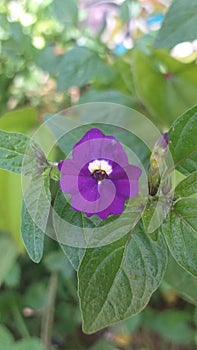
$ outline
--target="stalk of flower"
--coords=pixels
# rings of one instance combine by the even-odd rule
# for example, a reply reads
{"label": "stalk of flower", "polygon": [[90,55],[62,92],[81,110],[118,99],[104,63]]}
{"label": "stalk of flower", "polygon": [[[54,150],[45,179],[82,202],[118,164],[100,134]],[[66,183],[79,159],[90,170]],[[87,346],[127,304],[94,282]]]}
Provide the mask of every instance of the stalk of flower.
{"label": "stalk of flower", "polygon": [[70,194],[72,198],[71,202],[73,210],[84,212],[89,217],[95,214],[101,219],[104,220],[111,215],[120,215],[124,210],[126,200],[137,195],[139,191],[138,181],[142,171],[139,167],[128,163],[128,158],[120,142],[112,136],[105,136],[102,131],[96,128],[91,128],[73,148],[72,153],[72,159],[66,159],[60,162],[58,166],[59,170],[62,174],[60,182],[60,187],[63,192]]}

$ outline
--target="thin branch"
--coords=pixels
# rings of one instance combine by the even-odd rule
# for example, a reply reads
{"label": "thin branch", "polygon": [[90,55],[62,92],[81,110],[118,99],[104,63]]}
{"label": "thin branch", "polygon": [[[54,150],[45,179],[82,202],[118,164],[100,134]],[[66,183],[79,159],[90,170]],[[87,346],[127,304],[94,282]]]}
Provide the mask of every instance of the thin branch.
{"label": "thin branch", "polygon": [[58,276],[57,272],[53,272],[51,275],[49,283],[48,292],[48,301],[47,305],[44,309],[43,312],[41,330],[41,337],[43,345],[43,350],[50,350],[51,346],[52,330],[53,330],[54,314],[55,302],[57,290]]}

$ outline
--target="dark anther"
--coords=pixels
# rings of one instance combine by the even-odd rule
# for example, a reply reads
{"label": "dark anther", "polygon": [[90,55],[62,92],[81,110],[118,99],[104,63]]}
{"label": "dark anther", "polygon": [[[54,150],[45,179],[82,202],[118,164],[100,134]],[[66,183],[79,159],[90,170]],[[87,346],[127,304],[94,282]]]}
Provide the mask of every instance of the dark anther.
{"label": "dark anther", "polygon": [[95,170],[93,174],[92,175],[94,179],[98,181],[98,182],[108,178],[108,176],[106,172],[102,170]]}

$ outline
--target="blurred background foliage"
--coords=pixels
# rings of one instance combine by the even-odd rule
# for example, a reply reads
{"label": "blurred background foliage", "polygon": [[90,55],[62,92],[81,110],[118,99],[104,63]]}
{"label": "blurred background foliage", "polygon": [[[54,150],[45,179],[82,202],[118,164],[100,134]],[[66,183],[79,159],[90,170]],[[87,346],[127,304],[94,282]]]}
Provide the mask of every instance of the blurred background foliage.
{"label": "blurred background foliage", "polygon": [[[45,113],[54,113],[76,104],[91,102],[114,102],[137,109],[153,121],[161,131],[166,130],[176,117],[192,106],[197,103],[197,57],[196,0],[191,0],[189,8],[186,0],[175,0],[166,17],[165,15],[171,0],[119,0],[114,1],[72,0],[0,0],[0,129],[32,134],[42,121]],[[197,280],[191,277],[178,266],[174,261],[170,261],[164,281],[159,290],[153,296],[147,309],[129,320],[90,336],[84,335],[81,330],[81,321],[78,303],[76,274],[72,266],[56,243],[45,237],[45,257],[39,265],[33,264],[25,254],[20,234],[20,209],[22,194],[20,187],[20,176],[0,170],[0,350],[36,350],[43,349],[76,350],[80,349],[101,350],[133,349],[148,350],[179,350],[194,349],[197,343]],[[187,19],[190,10],[189,24]],[[162,22],[163,26],[158,35]]]}

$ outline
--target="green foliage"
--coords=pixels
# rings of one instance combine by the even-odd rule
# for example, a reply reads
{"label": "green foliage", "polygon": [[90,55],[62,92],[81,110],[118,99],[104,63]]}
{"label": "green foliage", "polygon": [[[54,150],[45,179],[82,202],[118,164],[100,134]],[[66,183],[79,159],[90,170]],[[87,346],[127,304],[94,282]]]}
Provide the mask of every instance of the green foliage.
{"label": "green foliage", "polygon": [[172,255],[175,259],[185,270],[189,272],[197,278],[197,258],[196,254],[197,248],[197,219],[196,215],[197,207],[197,203],[196,199],[188,198],[184,198],[176,202],[172,210],[165,221],[162,226],[162,231],[164,235],[170,251]]}
{"label": "green foliage", "polygon": [[189,41],[195,40],[197,36],[197,32],[196,23],[197,19],[196,10],[196,0],[190,0],[189,5],[187,0],[173,0],[171,5],[166,15],[162,26],[156,38],[155,45],[157,47],[166,47],[171,48],[180,42]]}
{"label": "green foliage", "polygon": [[21,215],[21,232],[23,239],[24,244],[29,255],[32,260],[37,263],[41,260],[43,253],[44,236],[45,234],[36,224],[33,220],[29,213],[29,212],[24,202],[23,203]]}
{"label": "green foliage", "polygon": [[167,259],[167,251],[162,237],[160,236],[157,242],[153,242],[143,231],[142,225],[138,225],[133,232],[122,239],[107,246],[93,249],[88,249],[85,254],[79,269],[78,277],[79,279],[79,293],[83,322],[84,331],[89,333],[93,332],[110,324],[129,317],[135,314],[145,307],[151,295],[159,285],[166,267]]}
{"label": "green foliage", "polygon": [[64,55],[61,60],[58,69],[58,74],[57,85],[58,91],[64,91],[74,86],[82,87],[92,80],[97,80],[104,84],[108,83],[112,80],[113,76],[113,70],[101,60],[97,53],[85,47],[78,47],[76,46]]}
{"label": "green foliage", "polygon": [[171,286],[181,295],[187,300],[192,303],[196,305],[197,305],[197,292],[196,294],[197,286],[197,279],[180,267],[176,262],[171,256],[169,259],[168,265],[164,278],[165,281]]}
{"label": "green foliage", "polygon": [[197,140],[196,136],[197,132],[197,107],[195,106],[185,113],[179,118],[175,121],[171,127],[169,133],[170,141],[170,151],[172,155],[176,168],[181,172],[186,175],[188,175],[196,170],[197,158]]}
{"label": "green foliage", "polygon": [[[84,14],[78,6],[77,1],[49,0],[38,2],[31,0],[18,1],[19,8],[23,3],[21,14],[15,14],[9,9],[14,4],[3,0],[0,5],[0,26],[1,52],[0,67],[1,113],[16,106],[38,106],[40,111],[30,107],[7,113],[0,119],[0,173],[0,282],[3,286],[0,298],[1,321],[7,326],[0,325],[0,348],[14,350],[41,350],[44,341],[30,336],[40,334],[40,329],[45,327],[48,319],[52,330],[48,329],[50,339],[58,343],[50,348],[85,349],[87,344],[79,345],[77,341],[81,322],[79,311],[76,306],[79,298],[84,333],[91,333],[120,321],[126,326],[129,333],[144,327],[161,335],[170,342],[187,345],[194,343],[195,333],[191,309],[154,311],[148,308],[140,314],[150,300],[154,303],[156,297],[150,298],[163,280],[185,299],[196,305],[197,269],[197,203],[196,199],[197,185],[197,104],[197,67],[194,61],[186,64],[173,59],[167,49],[184,40],[194,40],[196,36],[196,1],[173,0],[153,46],[153,34],[144,36],[137,43],[133,32],[134,48],[121,56],[117,56],[109,35],[109,43],[103,43],[104,26],[96,36],[83,26]],[[169,128],[169,149],[174,163],[163,175],[164,180],[176,170],[182,175],[180,183],[174,182],[174,194],[169,180],[169,190],[166,194],[159,182],[157,195],[140,195],[128,203],[120,219],[112,216],[104,222],[95,216],[88,218],[82,213],[74,211],[59,189],[59,173],[55,162],[67,156],[74,145],[90,127],[99,127],[106,134],[114,136],[134,153],[144,167],[144,175],[148,174],[150,153],[145,141],[135,135],[135,124],[132,133],[128,131],[132,122],[132,111],[127,108],[128,114],[114,114],[114,103],[134,108],[146,114],[161,130]],[[110,108],[103,112],[101,103],[89,109],[89,118],[83,127],[78,127],[84,119],[83,106],[79,107],[80,113],[70,114],[70,125],[75,126],[72,131],[63,135],[64,124],[58,123],[49,114],[46,120],[47,131],[41,135],[43,150],[55,140],[55,145],[45,160],[45,153],[30,138],[30,134],[39,126],[38,115],[46,110],[48,114],[74,105],[88,102],[106,102]],[[21,210],[21,231],[24,244],[30,258],[36,263],[40,262],[45,247],[45,256],[38,268],[23,257],[16,263],[17,256],[21,249],[19,210]],[[118,9],[125,29],[133,8],[130,1],[125,1]],[[87,348],[94,350],[115,348],[107,339],[102,339]],[[124,345],[117,342],[116,347],[129,348],[130,344]],[[54,242],[44,235],[47,234],[59,241]],[[147,187],[145,175],[142,182],[143,188]],[[151,131],[147,129],[148,138],[153,138]],[[23,175],[23,192],[19,175]],[[119,119],[116,127],[109,124]],[[162,224],[154,230],[154,222]],[[31,316],[24,320],[25,312]],[[54,220],[57,214],[62,221]],[[138,125],[142,131],[145,125]],[[75,289],[78,282],[78,296]],[[78,281],[75,276],[74,269],[77,273]],[[29,24],[24,24],[29,17]]]}
{"label": "green foliage", "polygon": [[193,195],[196,194],[197,190],[197,171],[195,171],[192,173],[182,181],[178,184],[175,190],[176,195],[180,196],[181,197],[188,197]]}
{"label": "green foliage", "polygon": [[155,121],[161,125],[168,126],[172,123],[172,121],[186,110],[197,103],[196,91],[197,77],[197,67],[195,63],[187,64],[181,63],[169,56],[169,54],[164,51],[151,49],[148,53],[134,50],[132,66],[136,88],[142,100],[153,115]]}
{"label": "green foliage", "polygon": [[0,160],[0,165],[2,169],[4,169],[17,173],[21,173],[23,164],[24,155],[26,154],[26,150],[29,142],[29,138],[23,134],[19,133],[11,133],[3,131],[0,131],[0,149],[1,153]]}

